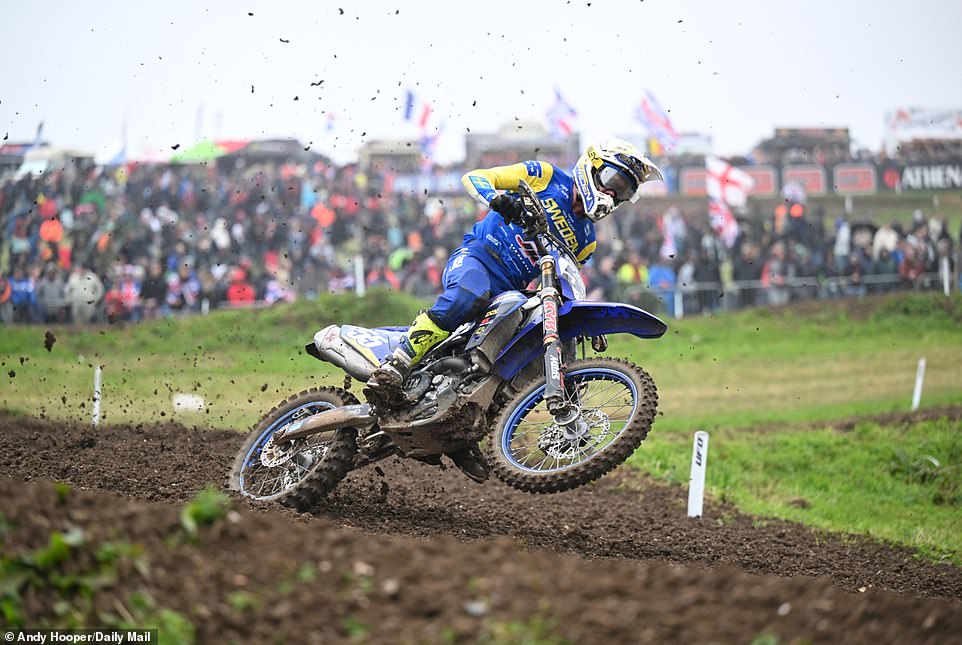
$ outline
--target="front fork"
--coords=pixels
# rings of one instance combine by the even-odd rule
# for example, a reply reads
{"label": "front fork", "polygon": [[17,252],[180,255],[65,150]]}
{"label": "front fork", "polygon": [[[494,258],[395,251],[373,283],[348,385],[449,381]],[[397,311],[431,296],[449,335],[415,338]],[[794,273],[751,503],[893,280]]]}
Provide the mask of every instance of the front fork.
{"label": "front fork", "polygon": [[562,343],[559,336],[559,316],[560,298],[554,256],[543,256],[539,261],[541,272],[541,287],[539,293],[542,305],[543,319],[543,340],[544,370],[546,382],[544,398],[549,411],[559,425],[567,425],[577,418],[579,411],[577,407],[566,401],[564,393],[564,367],[562,357]]}

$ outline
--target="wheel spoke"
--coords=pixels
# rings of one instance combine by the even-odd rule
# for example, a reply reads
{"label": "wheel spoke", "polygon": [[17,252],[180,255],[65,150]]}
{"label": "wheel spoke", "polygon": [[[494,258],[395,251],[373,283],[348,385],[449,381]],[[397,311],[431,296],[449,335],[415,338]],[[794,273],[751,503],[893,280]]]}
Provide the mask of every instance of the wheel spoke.
{"label": "wheel spoke", "polygon": [[603,398],[613,389],[621,384],[616,383],[612,384],[607,384],[605,387],[601,388],[592,387],[590,382],[580,397],[580,405],[586,407],[593,407],[596,405],[591,401],[596,401]]}
{"label": "wheel spoke", "polygon": [[[611,396],[599,404],[595,404],[589,407],[597,408],[604,407],[608,405],[612,401],[622,395],[622,391],[620,391]],[[600,392],[592,393],[598,396],[607,392],[613,388],[607,388]],[[622,386],[623,390],[626,390],[622,384],[617,384]]]}
{"label": "wheel spoke", "polygon": [[[285,472],[280,472],[278,475],[272,478],[261,480],[260,485],[258,488],[258,493],[263,494],[264,489],[267,484],[272,484],[280,480],[283,476]],[[273,486],[268,494],[272,494],[277,490]]]}
{"label": "wheel spoke", "polygon": [[527,464],[528,459],[537,452],[541,451],[537,444],[535,444],[534,448],[529,452],[526,454],[522,460],[522,464]]}
{"label": "wheel spoke", "polygon": [[606,401],[599,405],[589,406],[593,409],[597,410],[606,409],[610,409],[619,410],[626,407],[633,407],[631,403],[619,402],[621,403],[608,403],[614,399],[610,399]]}
{"label": "wheel spoke", "polygon": [[518,424],[517,428],[518,427],[529,426],[538,427],[542,426],[549,425],[554,422],[552,418],[547,420],[535,421],[529,421]]}
{"label": "wheel spoke", "polygon": [[540,470],[549,457],[549,455],[545,454],[545,456],[537,465],[536,463],[535,469],[536,469]]}
{"label": "wheel spoke", "polygon": [[[616,381],[611,381],[606,384],[605,388],[591,393],[597,396],[598,395],[603,394],[612,389],[619,386],[624,387],[624,384]],[[586,389],[590,388],[590,384],[598,382],[596,379],[591,381],[586,381],[585,384],[589,386]]]}
{"label": "wheel spoke", "polygon": [[[301,482],[324,458],[333,440],[333,434],[327,432],[310,436],[302,440],[276,446],[270,443],[271,437],[277,432],[293,423],[304,419],[324,410],[334,408],[332,404],[323,401],[306,403],[278,417],[265,431],[250,450],[241,471],[243,493],[257,499],[272,497]],[[265,447],[269,445],[270,462],[277,460],[277,465],[273,467],[266,466],[261,460]],[[306,467],[298,462],[297,454],[310,455],[311,463]]]}
{"label": "wheel spoke", "polygon": [[[630,408],[631,406],[627,404],[621,404],[615,408],[615,411],[607,415],[609,419],[616,416],[615,412],[617,412],[625,408]],[[601,406],[596,408],[592,408],[592,410],[597,411],[602,410]],[[607,405],[602,407],[608,407]],[[630,413],[628,416],[630,417]]]}
{"label": "wheel spoke", "polygon": [[579,406],[584,424],[579,437],[569,440],[564,438],[564,433],[573,430],[559,427],[547,410],[543,398],[544,389],[534,391],[513,419],[513,428],[506,437],[505,452],[509,459],[524,470],[546,473],[580,464],[605,450],[628,426],[637,409],[634,386],[622,373],[609,370],[593,371],[589,369],[572,375],[564,395],[565,401]]}
{"label": "wheel spoke", "polygon": [[[578,448],[576,449],[577,463],[584,461],[594,454],[597,454],[597,450],[590,454],[589,454],[587,449],[591,447],[588,443],[584,447],[585,449]],[[574,460],[576,457],[572,457]]]}
{"label": "wheel spoke", "polygon": [[539,428],[533,428],[520,433],[516,432],[513,435],[515,438],[528,435],[535,434],[535,433],[540,435],[547,427],[543,426]]}

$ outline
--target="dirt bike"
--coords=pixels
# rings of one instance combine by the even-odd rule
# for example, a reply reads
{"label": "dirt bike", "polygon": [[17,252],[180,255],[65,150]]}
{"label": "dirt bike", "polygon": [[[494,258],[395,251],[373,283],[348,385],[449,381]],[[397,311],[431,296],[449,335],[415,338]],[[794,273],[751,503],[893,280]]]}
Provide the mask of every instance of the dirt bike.
{"label": "dirt bike", "polygon": [[[419,362],[393,397],[369,386],[362,391],[367,402],[361,403],[346,387],[317,387],[300,392],[277,405],[256,424],[238,452],[230,476],[230,487],[255,500],[276,501],[302,511],[310,509],[351,471],[393,455],[439,465],[446,454],[468,477],[480,482],[493,474],[511,487],[534,493],[552,493],[571,489],[593,481],[623,463],[646,438],[657,410],[656,384],[645,370],[625,360],[586,356],[586,342],[599,354],[607,350],[607,335],[627,332],[645,340],[662,337],[668,326],[643,309],[624,304],[585,301],[586,291],[577,259],[564,243],[548,233],[546,210],[531,188],[522,181],[518,191],[524,215],[525,235],[540,267],[540,287],[534,292],[510,291],[496,296],[478,319],[461,326]],[[305,349],[310,356],[337,366],[352,377],[364,383],[399,344],[407,328],[395,327],[369,329],[350,325],[332,325],[318,331]]]}

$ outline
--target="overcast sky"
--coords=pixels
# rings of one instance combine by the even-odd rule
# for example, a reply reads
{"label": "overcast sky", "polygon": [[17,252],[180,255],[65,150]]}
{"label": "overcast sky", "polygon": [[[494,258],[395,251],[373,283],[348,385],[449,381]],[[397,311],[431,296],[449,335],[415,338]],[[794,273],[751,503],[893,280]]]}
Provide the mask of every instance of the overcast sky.
{"label": "overcast sky", "polygon": [[[199,137],[230,138],[295,137],[340,161],[352,159],[358,143],[373,138],[414,136],[416,129],[402,120],[404,90],[411,88],[433,104],[444,128],[437,155],[441,162],[461,159],[464,132],[491,132],[513,119],[543,120],[556,86],[578,112],[577,125],[584,138],[642,132],[633,118],[634,107],[648,88],[669,112],[676,130],[711,135],[718,155],[743,154],[778,126],[849,127],[858,145],[877,150],[884,139],[884,113],[898,107],[961,108],[960,62],[962,58],[962,3],[955,0],[778,2],[773,0],[691,1],[648,0],[438,2],[220,2],[93,2],[4,2],[0,63],[0,134],[12,141],[31,141],[41,120],[44,138],[55,145],[83,147],[106,157],[119,149],[125,120],[129,152],[191,145]],[[327,113],[335,114],[333,131],[327,132]]]}

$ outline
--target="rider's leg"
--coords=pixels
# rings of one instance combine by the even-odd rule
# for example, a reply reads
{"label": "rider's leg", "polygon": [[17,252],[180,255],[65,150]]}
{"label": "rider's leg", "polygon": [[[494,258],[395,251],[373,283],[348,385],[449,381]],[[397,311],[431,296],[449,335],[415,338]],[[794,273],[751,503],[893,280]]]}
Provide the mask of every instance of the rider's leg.
{"label": "rider's leg", "polygon": [[425,310],[420,312],[410,326],[399,347],[395,350],[395,354],[401,353],[405,363],[410,367],[418,363],[429,350],[447,338],[451,334],[450,330],[444,329],[440,326],[430,310]]}
{"label": "rider's leg", "polygon": [[449,260],[443,275],[445,290],[430,309],[421,312],[412,324],[401,344],[387,361],[373,373],[370,383],[376,386],[400,387],[409,372],[427,352],[445,339],[461,324],[476,317],[491,298],[491,278],[484,264],[460,248]]}
{"label": "rider's leg", "polygon": [[462,249],[455,253],[448,262],[442,277],[445,289],[428,312],[431,317],[442,329],[453,331],[462,324],[475,318],[488,303],[493,294],[493,278],[486,267],[479,260]]}

